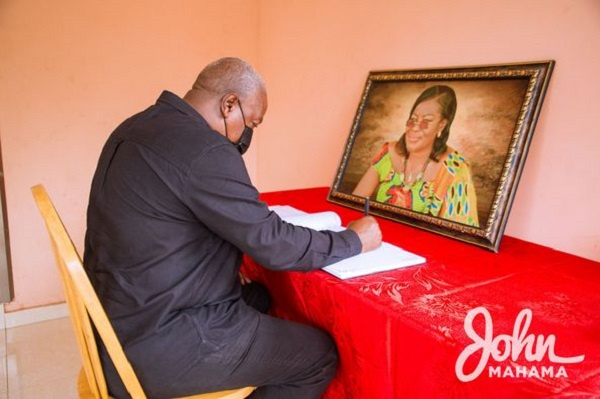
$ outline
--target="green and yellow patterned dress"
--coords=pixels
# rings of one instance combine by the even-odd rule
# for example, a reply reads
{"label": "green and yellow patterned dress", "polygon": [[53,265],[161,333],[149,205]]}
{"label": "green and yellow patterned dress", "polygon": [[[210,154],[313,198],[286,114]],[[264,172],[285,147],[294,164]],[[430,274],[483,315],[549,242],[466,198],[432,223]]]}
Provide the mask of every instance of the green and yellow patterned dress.
{"label": "green and yellow patterned dress", "polygon": [[468,161],[456,150],[449,148],[445,156],[439,160],[442,164],[434,179],[430,181],[419,180],[411,186],[405,186],[404,175],[394,170],[389,152],[390,143],[385,143],[381,151],[374,160],[373,165],[378,174],[380,183],[376,199],[377,201],[406,208],[418,212],[442,218],[472,226],[478,227],[477,202],[475,190],[472,180]]}

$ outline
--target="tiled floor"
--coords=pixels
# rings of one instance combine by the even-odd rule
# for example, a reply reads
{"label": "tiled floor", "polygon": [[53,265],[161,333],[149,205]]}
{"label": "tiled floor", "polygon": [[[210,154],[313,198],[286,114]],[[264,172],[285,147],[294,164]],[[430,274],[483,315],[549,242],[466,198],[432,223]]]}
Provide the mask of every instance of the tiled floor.
{"label": "tiled floor", "polygon": [[81,363],[69,318],[61,318],[53,320],[11,328],[0,332],[0,353],[1,357],[0,372],[0,399],[73,399],[77,398],[76,382]]}

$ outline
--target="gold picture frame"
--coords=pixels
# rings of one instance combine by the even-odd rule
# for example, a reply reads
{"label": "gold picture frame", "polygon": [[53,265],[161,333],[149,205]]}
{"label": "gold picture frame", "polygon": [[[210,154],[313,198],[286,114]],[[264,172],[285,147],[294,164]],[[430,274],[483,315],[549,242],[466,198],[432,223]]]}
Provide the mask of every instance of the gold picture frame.
{"label": "gold picture frame", "polygon": [[524,165],[534,130],[555,62],[551,60],[524,63],[415,70],[370,71],[340,163],[328,197],[328,201],[362,210],[369,196],[371,213],[482,247],[497,252]]}

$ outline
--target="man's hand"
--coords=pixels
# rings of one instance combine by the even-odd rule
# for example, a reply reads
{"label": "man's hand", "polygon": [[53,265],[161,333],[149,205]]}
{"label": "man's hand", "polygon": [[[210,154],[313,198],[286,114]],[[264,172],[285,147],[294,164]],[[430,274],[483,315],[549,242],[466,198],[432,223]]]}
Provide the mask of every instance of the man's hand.
{"label": "man's hand", "polygon": [[348,223],[348,228],[356,232],[358,235],[362,244],[362,253],[370,251],[377,248],[381,245],[382,235],[378,224],[375,218],[371,216],[367,216]]}

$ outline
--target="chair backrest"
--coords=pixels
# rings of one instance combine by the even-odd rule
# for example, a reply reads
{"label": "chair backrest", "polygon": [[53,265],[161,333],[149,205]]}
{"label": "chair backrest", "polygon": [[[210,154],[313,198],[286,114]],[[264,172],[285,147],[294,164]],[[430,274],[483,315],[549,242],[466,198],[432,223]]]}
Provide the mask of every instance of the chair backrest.
{"label": "chair backrest", "polygon": [[85,373],[90,390],[95,398],[104,399],[108,398],[106,382],[102,369],[90,318],[106,348],[124,384],[133,399],[146,398],[138,379],[125,355],[121,345],[85,271],[80,257],[71,239],[45,189],[42,185],[37,185],[31,189],[37,205],[46,225],[51,241],[56,261],[64,287],[66,297]]}

